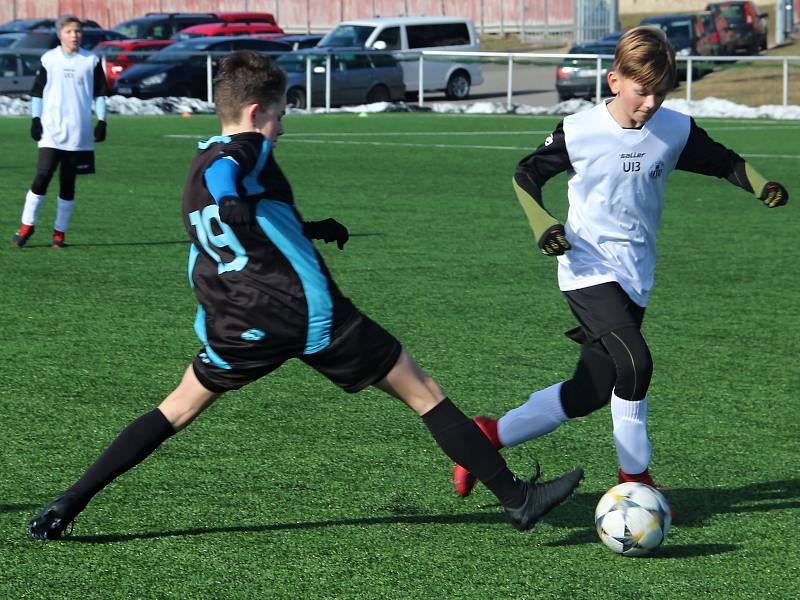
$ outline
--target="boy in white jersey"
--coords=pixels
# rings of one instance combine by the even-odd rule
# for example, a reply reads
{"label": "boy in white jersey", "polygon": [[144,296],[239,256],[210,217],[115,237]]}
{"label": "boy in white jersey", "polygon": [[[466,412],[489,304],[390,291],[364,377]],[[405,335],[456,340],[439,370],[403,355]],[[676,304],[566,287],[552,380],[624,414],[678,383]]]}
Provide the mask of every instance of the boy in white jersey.
{"label": "boy in white jersey", "polygon": [[[618,481],[640,481],[654,486],[648,467],[652,448],[646,430],[647,392],[652,372],[652,357],[640,329],[654,280],[656,234],[661,215],[664,185],[667,176],[674,168],[723,178],[753,194],[770,208],[787,203],[788,193],[781,184],[767,181],[737,154],[714,141],[690,117],[660,106],[674,84],[676,71],[674,53],[661,30],[639,26],[624,35],[617,46],[613,68],[607,78],[615,98],[588,111],[566,117],[538,149],[519,163],[512,183],[542,253],[558,257],[558,283],[581,326],[566,334],[582,345],[581,355],[572,378],[531,394],[527,402],[496,420],[481,416],[474,419],[496,447],[513,446],[553,431],[563,422],[580,417],[611,403],[614,439],[620,466]],[[549,178],[567,170],[569,210],[565,226],[543,208],[541,187]],[[476,481],[466,469],[456,465],[453,476],[456,494],[468,496]]]}
{"label": "boy in white jersey", "polygon": [[[61,45],[45,53],[42,58],[31,93],[31,108],[32,114],[31,137],[38,142],[39,150],[36,174],[26,197],[19,229],[11,240],[14,246],[23,247],[34,232],[51,178],[60,164],[60,185],[52,244],[52,248],[64,248],[65,234],[69,225],[74,207],[76,174],[94,173],[94,142],[103,142],[106,136],[106,106],[107,84],[100,60],[97,56],[81,48],[82,24],[76,16],[67,15],[60,18],[56,25]],[[98,121],[93,132],[91,122],[92,106],[94,98]]]}

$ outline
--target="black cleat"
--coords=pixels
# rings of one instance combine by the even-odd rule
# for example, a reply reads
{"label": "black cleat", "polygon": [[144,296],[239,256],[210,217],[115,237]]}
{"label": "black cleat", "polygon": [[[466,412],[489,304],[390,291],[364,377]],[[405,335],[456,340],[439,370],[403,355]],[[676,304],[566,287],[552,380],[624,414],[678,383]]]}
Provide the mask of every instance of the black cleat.
{"label": "black cleat", "polygon": [[48,503],[42,511],[34,516],[29,522],[27,528],[28,535],[31,539],[47,541],[58,539],[74,519],[81,509],[74,500],[74,495],[65,493]]}
{"label": "black cleat", "polygon": [[583,469],[579,468],[569,472],[554,480],[539,483],[539,470],[537,465],[536,474],[525,484],[527,488],[525,502],[518,508],[506,508],[507,515],[513,527],[521,531],[529,530],[533,528],[542,520],[545,515],[568,499],[580,483],[584,475]]}

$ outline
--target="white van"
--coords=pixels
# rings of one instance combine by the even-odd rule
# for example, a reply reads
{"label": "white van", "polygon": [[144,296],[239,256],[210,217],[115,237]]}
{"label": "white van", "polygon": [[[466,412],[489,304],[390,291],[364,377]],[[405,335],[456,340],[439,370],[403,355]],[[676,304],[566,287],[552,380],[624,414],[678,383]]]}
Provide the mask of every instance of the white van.
{"label": "white van", "polygon": [[[396,58],[402,63],[406,92],[417,92],[419,88],[419,74],[418,51],[426,50],[480,51],[480,43],[474,24],[469,19],[454,17],[388,17],[341,22],[319,42],[318,47],[331,48],[360,47],[383,51],[394,51]],[[463,99],[468,97],[471,86],[482,84],[483,78],[478,62],[459,62],[457,57],[430,57],[424,60],[423,82],[425,91],[444,90],[448,98]]]}

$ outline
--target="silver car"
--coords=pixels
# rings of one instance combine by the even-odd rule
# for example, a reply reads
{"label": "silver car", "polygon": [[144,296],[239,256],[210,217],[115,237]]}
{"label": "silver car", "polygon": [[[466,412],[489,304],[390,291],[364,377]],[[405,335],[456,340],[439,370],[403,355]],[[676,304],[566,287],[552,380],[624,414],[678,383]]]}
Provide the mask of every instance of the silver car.
{"label": "silver car", "polygon": [[35,53],[6,50],[0,50],[0,95],[16,95],[29,93],[34,81],[36,72],[40,64],[41,53]]}
{"label": "silver car", "polygon": [[403,71],[396,59],[389,54],[366,52],[362,49],[352,51],[338,49],[334,52],[313,50],[296,52],[282,56],[276,62],[287,74],[287,106],[306,109],[306,101],[308,96],[306,67],[307,59],[311,61],[311,106],[325,106],[325,93],[328,58],[331,66],[330,80],[332,105],[354,105],[377,102],[403,100],[405,96],[405,86],[403,82]]}

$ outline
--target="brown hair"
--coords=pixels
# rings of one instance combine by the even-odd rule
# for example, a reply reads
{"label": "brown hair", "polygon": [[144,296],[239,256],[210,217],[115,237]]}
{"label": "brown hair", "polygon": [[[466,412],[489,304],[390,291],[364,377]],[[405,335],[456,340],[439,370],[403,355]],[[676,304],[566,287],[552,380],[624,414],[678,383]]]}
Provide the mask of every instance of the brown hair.
{"label": "brown hair", "polygon": [[225,57],[220,61],[219,70],[214,80],[214,97],[217,113],[223,123],[238,122],[243,107],[257,103],[263,111],[270,105],[279,104],[285,95],[287,81],[285,72],[272,64],[268,58],[254,51],[237,51]]}
{"label": "brown hair", "polygon": [[616,48],[613,69],[625,77],[632,79],[651,92],[665,92],[673,88],[676,80],[676,61],[674,51],[665,33],[659,28],[648,26],[639,26],[628,31],[620,39]]}
{"label": "brown hair", "polygon": [[83,25],[80,19],[76,16],[69,14],[66,15],[64,15],[57,19],[56,24],[56,29],[59,33],[65,26],[71,23],[77,24],[82,31]]}

